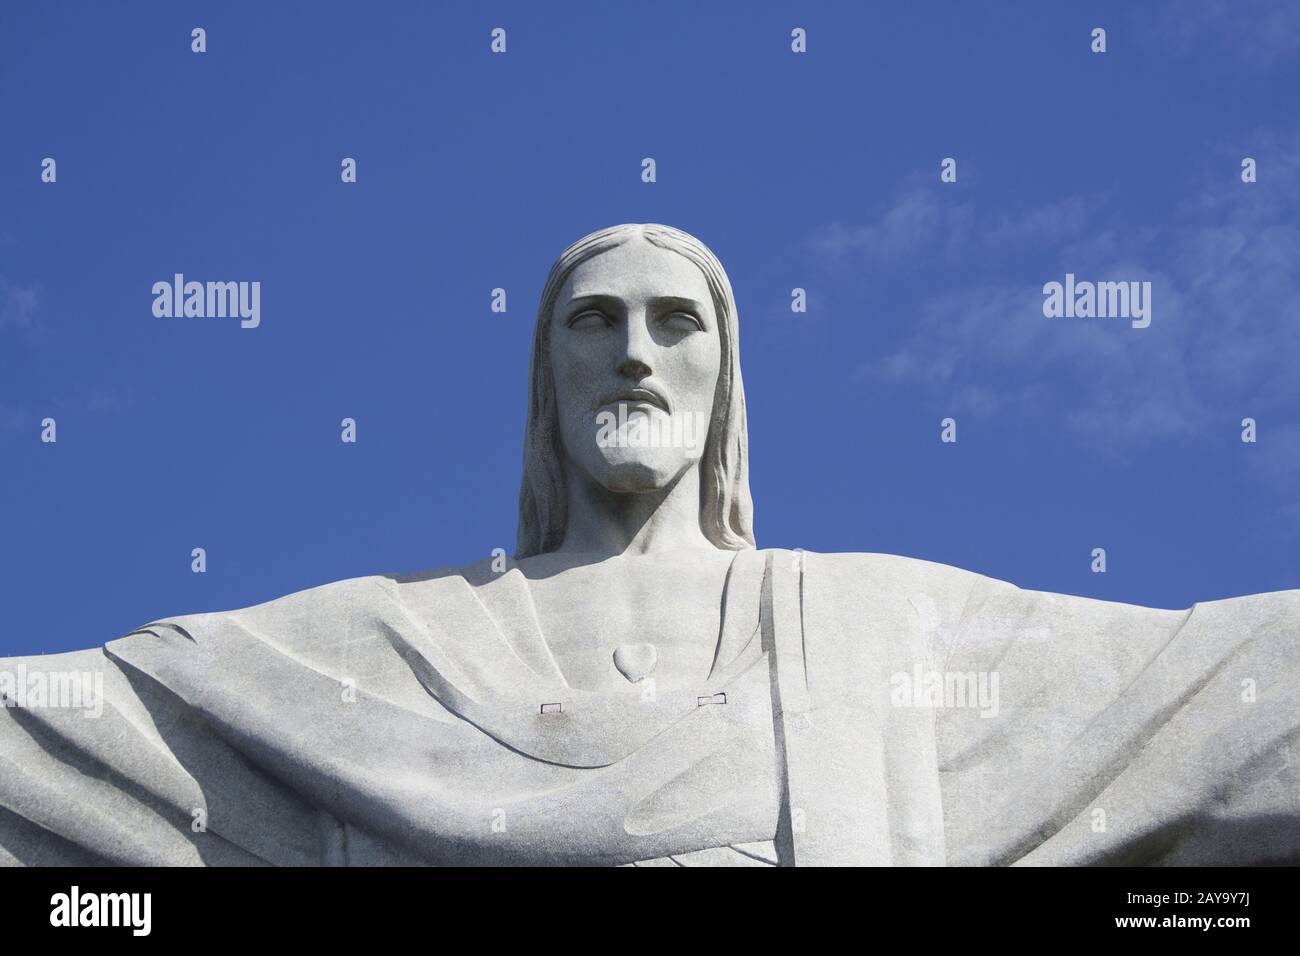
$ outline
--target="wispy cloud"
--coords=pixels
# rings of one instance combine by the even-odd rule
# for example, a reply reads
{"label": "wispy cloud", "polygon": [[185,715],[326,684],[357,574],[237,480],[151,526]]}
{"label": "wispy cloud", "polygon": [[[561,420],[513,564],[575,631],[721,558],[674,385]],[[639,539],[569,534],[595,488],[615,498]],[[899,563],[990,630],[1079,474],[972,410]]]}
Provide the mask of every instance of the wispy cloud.
{"label": "wispy cloud", "polygon": [[135,403],[135,392],[129,387],[79,385],[69,392],[49,400],[35,403],[40,412],[34,411],[31,405],[19,406],[0,403],[0,440],[20,440],[24,432],[32,441],[36,440],[36,423],[47,414],[62,422],[63,417],[82,418],[89,416],[115,417],[127,412]]}
{"label": "wispy cloud", "polygon": [[80,386],[70,398],[61,400],[57,403],[59,407],[96,414],[118,415],[130,408],[134,403],[134,393],[129,387],[111,386]]}
{"label": "wispy cloud", "polygon": [[[860,364],[855,375],[874,382],[915,386],[950,401],[965,401],[968,413],[1048,417],[1112,448],[1117,440],[1181,439],[1207,427],[1226,404],[1247,414],[1300,408],[1300,376],[1294,372],[1300,343],[1300,173],[1287,168],[1300,150],[1300,136],[1260,136],[1260,168],[1270,175],[1270,189],[1232,182],[1199,190],[1160,224],[1132,223],[1101,198],[1071,197],[1048,205],[987,216],[974,202],[948,207],[909,184],[877,219],[855,227],[834,223],[809,243],[828,267],[879,273],[944,237],[961,236],[941,247],[981,280],[922,297],[909,324],[910,331],[893,351]],[[1152,281],[1155,313],[1151,329],[1139,330],[1112,319],[1049,319],[1042,316],[1042,282],[1062,278],[1066,271],[1083,278]],[[1055,272],[1027,275],[1008,250],[1033,246],[1057,262]]]}
{"label": "wispy cloud", "polygon": [[[1004,418],[1026,426],[1065,427],[1090,448],[1115,456],[1156,443],[1216,440],[1248,415],[1260,421],[1260,442],[1250,449],[1249,475],[1296,506],[1300,501],[1300,204],[1300,134],[1258,131],[1250,136],[1261,182],[1244,185],[1236,174],[1240,152],[1226,148],[1182,200],[1156,221],[1136,221],[1107,197],[1074,196],[1042,206],[990,212],[972,200],[948,206],[937,189],[906,182],[880,216],[859,225],[833,224],[819,231],[807,244],[833,281],[858,282],[862,275],[892,276],[926,250],[939,250],[948,268],[935,271],[933,255],[915,267],[960,278],[943,281],[939,292],[913,282],[914,302],[904,305],[907,331],[885,352],[860,363],[852,374],[864,387],[903,389],[947,414]],[[1062,279],[1067,271],[1082,279],[1151,281],[1154,308],[1151,328],[1134,330],[1126,320],[1048,318],[1043,315],[1043,282]]]}
{"label": "wispy cloud", "polygon": [[31,416],[21,408],[0,404],[0,438],[5,438],[17,434],[31,422]]}
{"label": "wispy cloud", "polygon": [[1300,3],[1274,0],[1178,0],[1178,2],[1151,8],[1136,7],[1140,22],[1152,40],[1151,48],[1167,50],[1178,56],[1228,57],[1250,69],[1265,71],[1300,54]]}
{"label": "wispy cloud", "polygon": [[37,288],[18,285],[0,275],[0,329],[7,327],[15,327],[21,329],[28,329],[33,325],[39,298]]}

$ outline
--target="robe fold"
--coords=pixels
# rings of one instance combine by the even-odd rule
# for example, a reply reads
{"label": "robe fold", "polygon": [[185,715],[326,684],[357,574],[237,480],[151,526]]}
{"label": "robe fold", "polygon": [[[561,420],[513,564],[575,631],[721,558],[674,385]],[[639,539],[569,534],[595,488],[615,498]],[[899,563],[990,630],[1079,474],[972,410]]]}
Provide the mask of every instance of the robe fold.
{"label": "robe fold", "polygon": [[[329,584],[242,610],[167,618],[90,651],[1,660],[0,862],[12,864],[277,865],[477,864],[802,865],[1208,864],[1300,863],[1300,590],[1248,596],[1166,611],[1031,591],[948,566],[890,555],[738,551],[726,578],[713,670],[695,687],[668,688],[646,681],[606,694],[571,687],[550,653],[524,572],[476,566],[409,577],[365,577]],[[98,710],[14,700],[16,694],[70,672],[103,680]]]}

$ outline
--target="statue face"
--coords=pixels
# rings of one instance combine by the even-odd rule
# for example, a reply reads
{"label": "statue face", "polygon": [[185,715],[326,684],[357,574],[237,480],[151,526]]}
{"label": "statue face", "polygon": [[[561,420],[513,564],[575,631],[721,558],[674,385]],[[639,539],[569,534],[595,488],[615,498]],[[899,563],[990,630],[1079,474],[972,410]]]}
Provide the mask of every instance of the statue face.
{"label": "statue face", "polygon": [[697,463],[703,451],[720,368],[721,342],[711,296],[703,273],[685,257],[637,238],[577,265],[558,294],[550,326],[549,341],[562,447],[569,462],[609,491],[648,492],[666,487]]}

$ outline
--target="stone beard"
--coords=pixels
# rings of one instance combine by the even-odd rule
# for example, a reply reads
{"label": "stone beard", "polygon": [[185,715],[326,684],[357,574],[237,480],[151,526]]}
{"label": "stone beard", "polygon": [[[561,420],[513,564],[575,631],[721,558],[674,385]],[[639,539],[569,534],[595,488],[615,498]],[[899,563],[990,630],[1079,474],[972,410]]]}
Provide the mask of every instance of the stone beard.
{"label": "stone beard", "polygon": [[[1300,772],[1290,754],[1300,718],[1300,590],[1248,596],[1172,612],[1026,590],[956,568],[898,556],[757,550],[754,542],[736,306],[724,269],[699,240],[664,225],[620,225],[584,237],[554,263],[541,298],[533,347],[517,552],[458,569],[340,581],[241,610],[156,620],[98,649],[0,661],[0,673],[93,675],[97,707],[0,707],[0,861],[12,864],[327,865],[422,864],[798,865],[839,864],[1246,864],[1300,862]],[[638,440],[613,440],[639,419]]]}

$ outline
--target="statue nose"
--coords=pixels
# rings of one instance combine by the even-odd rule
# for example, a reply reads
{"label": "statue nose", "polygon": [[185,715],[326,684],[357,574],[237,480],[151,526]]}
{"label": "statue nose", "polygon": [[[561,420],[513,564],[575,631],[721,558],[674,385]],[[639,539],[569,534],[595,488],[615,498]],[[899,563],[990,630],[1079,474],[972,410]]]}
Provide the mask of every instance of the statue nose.
{"label": "statue nose", "polygon": [[645,379],[651,375],[651,369],[646,363],[636,358],[630,357],[621,362],[618,370],[620,375],[635,380]]}
{"label": "statue nose", "polygon": [[619,367],[619,374],[637,381],[653,374],[648,359],[656,347],[647,323],[630,318],[626,326],[625,352]]}

